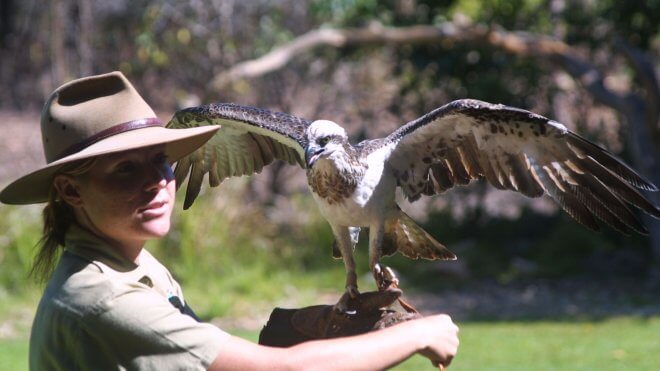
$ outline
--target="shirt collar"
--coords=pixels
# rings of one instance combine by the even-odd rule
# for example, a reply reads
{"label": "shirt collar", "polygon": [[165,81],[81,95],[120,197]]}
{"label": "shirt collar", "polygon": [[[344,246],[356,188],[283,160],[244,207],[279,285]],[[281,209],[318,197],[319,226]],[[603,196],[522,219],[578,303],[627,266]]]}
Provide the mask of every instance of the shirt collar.
{"label": "shirt collar", "polygon": [[66,234],[65,241],[65,248],[72,253],[92,262],[99,262],[118,272],[127,272],[135,270],[139,266],[135,262],[126,258],[119,253],[118,249],[110,245],[103,239],[82,227],[76,224],[72,224]]}

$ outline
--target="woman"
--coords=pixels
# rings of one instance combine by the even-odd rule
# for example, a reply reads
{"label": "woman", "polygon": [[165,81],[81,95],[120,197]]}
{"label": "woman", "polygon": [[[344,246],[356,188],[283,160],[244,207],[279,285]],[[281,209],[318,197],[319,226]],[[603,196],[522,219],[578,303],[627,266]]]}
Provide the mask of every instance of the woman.
{"label": "woman", "polygon": [[32,271],[49,280],[34,319],[30,341],[30,368],[35,370],[50,369],[199,369],[222,370],[271,369],[383,369],[396,364],[416,353],[423,354],[436,364],[448,366],[458,347],[457,328],[447,315],[430,316],[359,336],[308,342],[288,348],[275,348],[258,345],[230,335],[210,324],[198,322],[185,304],[180,287],[167,270],[143,246],[147,240],[161,237],[168,233],[175,197],[175,184],[170,164],[194,150],[211,137],[217,128],[209,127],[177,130],[165,129],[153,111],[120,72],[73,80],[55,90],[42,111],[41,130],[47,165],[14,181],[0,193],[0,201],[11,204],[47,203],[44,212],[44,236]]}

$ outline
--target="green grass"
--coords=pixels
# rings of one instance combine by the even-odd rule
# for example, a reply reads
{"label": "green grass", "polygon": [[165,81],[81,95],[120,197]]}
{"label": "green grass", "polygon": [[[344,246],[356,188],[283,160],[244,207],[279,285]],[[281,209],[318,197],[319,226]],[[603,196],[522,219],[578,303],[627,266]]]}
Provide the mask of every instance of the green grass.
{"label": "green grass", "polygon": [[0,339],[0,370],[14,370],[19,371],[28,369],[28,339]]}
{"label": "green grass", "polygon": [[[624,317],[595,322],[519,322],[471,323],[459,324],[461,329],[460,336],[461,343],[458,354],[452,365],[451,370],[621,370],[655,370],[660,363],[660,317],[645,319],[634,317]],[[396,370],[410,370],[423,369],[429,362],[421,357],[417,356],[398,366]]]}
{"label": "green grass", "polygon": [[[172,272],[183,286],[187,300],[203,318],[232,318],[266,314],[275,306],[290,308],[329,302],[337,297],[344,278],[344,270],[342,262],[330,259],[332,238],[330,229],[308,197],[292,196],[288,214],[265,214],[263,206],[246,204],[239,181],[226,183],[214,193],[225,197],[209,197],[209,193],[203,194],[191,209],[184,212],[178,204],[171,235],[161,241],[150,243],[148,247]],[[591,321],[461,322],[461,346],[451,370],[652,370],[660,363],[660,317],[645,319],[630,316]],[[0,207],[0,268],[0,370],[27,370],[27,361],[29,325],[39,297],[40,288],[26,277],[40,229],[40,207]],[[425,358],[417,356],[395,368],[399,370],[433,369]],[[397,262],[394,266],[411,267],[405,272],[426,272],[420,262]],[[356,255],[359,267],[367,267],[366,246],[359,246]],[[366,274],[359,277],[362,289],[373,289],[373,281]],[[254,340],[259,336],[255,331],[238,330],[238,335]]]}
{"label": "green grass", "polygon": [[[460,349],[450,368],[455,371],[466,370],[532,370],[536,371],[549,370],[618,370],[655,370],[660,364],[660,316],[644,319],[637,317],[621,317],[595,322],[469,322],[460,324]],[[398,371],[433,369],[429,361],[422,356],[415,356],[393,369]],[[254,341],[258,338],[258,334],[253,332],[240,332],[236,334]]]}
{"label": "green grass", "polygon": [[[660,316],[644,319],[636,317],[622,317],[595,322],[472,322],[459,324],[461,329],[460,335],[461,343],[458,355],[450,367],[451,370],[593,370],[655,370],[660,363]],[[27,339],[12,339],[0,341],[0,370],[27,370]],[[420,356],[416,356],[393,369],[398,370],[410,370],[433,369],[428,360]],[[238,330],[234,334],[256,342],[258,332]]]}

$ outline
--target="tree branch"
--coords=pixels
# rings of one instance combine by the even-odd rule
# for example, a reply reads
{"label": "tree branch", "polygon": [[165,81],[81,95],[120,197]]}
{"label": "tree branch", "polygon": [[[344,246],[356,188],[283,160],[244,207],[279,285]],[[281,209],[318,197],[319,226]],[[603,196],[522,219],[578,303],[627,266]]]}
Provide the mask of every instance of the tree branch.
{"label": "tree branch", "polygon": [[497,26],[493,27],[463,23],[447,22],[439,26],[428,26],[424,25],[396,28],[377,25],[359,29],[325,29],[310,31],[258,58],[239,63],[213,78],[210,85],[212,91],[220,92],[233,82],[241,79],[258,77],[283,68],[298,55],[322,47],[340,48],[349,46],[419,44],[441,44],[470,43],[483,45],[502,50],[508,53],[524,57],[543,58],[556,64],[573,76],[578,81],[597,99],[604,104],[619,110],[624,110],[626,97],[605,88],[601,73],[591,64],[578,57],[579,51],[563,42],[554,38],[527,33],[506,31]]}

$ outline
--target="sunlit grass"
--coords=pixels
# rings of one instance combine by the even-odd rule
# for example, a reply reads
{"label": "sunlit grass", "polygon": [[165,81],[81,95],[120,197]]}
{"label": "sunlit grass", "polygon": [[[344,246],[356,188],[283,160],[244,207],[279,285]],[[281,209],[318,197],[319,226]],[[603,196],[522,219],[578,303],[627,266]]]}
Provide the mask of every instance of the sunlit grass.
{"label": "sunlit grass", "polygon": [[[622,317],[596,322],[492,322],[459,324],[461,329],[460,336],[461,343],[459,353],[451,366],[451,370],[655,370],[660,362],[660,317],[647,318]],[[418,370],[428,366],[428,361],[420,357],[415,357],[395,369],[400,370]]]}
{"label": "sunlit grass", "polygon": [[[453,370],[633,370],[655,370],[660,362],[660,317],[647,318],[631,317],[622,317],[594,322],[468,322],[459,324],[461,329],[460,335],[461,343],[458,355],[449,369]],[[27,370],[27,339],[22,339],[0,340],[0,370]],[[398,370],[412,370],[433,369],[429,361],[421,356],[414,357],[393,369]],[[255,341],[258,339],[258,331],[234,330],[233,334]]]}
{"label": "sunlit grass", "polygon": [[0,339],[0,370],[14,370],[18,371],[23,370],[28,370],[28,341],[26,338],[10,339]]}

